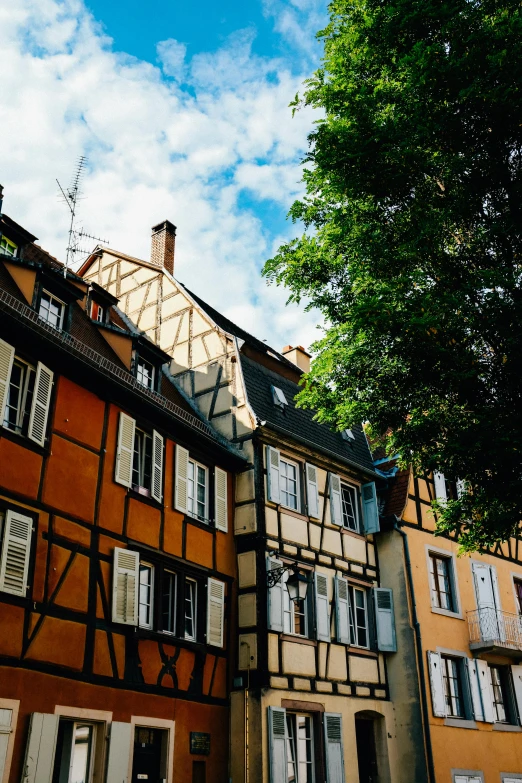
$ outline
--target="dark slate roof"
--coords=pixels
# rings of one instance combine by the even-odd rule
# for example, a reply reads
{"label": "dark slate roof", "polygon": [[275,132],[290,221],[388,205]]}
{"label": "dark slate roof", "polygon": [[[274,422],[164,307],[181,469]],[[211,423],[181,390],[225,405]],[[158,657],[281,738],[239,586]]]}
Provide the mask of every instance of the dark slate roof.
{"label": "dark slate roof", "polygon": [[[313,411],[295,407],[294,397],[301,388],[297,384],[244,355],[241,355],[241,364],[249,402],[257,417],[262,421],[266,421],[269,428],[271,424],[285,430],[292,436],[303,439],[316,447],[332,454],[341,459],[358,465],[373,472],[373,462],[366,438],[362,428],[352,429],[356,439],[345,441],[338,432],[331,430],[327,425],[318,423],[313,417]],[[284,411],[274,405],[272,395],[272,385],[279,387],[283,392],[289,404]]]}

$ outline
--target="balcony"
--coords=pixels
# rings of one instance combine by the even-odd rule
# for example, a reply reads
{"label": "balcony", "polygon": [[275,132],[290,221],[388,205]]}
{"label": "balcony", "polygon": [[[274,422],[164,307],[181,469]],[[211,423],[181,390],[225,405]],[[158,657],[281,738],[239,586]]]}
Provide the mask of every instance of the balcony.
{"label": "balcony", "polygon": [[522,616],[487,607],[473,611],[467,612],[470,646],[470,650],[480,653],[496,654],[515,659],[522,659]]}

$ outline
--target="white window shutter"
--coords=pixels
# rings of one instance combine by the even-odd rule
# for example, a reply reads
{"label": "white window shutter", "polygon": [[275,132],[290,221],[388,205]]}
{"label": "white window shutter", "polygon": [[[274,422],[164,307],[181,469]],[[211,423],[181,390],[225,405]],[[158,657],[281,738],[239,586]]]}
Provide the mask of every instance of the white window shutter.
{"label": "white window shutter", "polygon": [[5,415],[5,411],[11,374],[15,351],[14,347],[2,340],[0,340],[0,426],[3,426]]}
{"label": "white window shutter", "polygon": [[476,664],[478,672],[478,676],[481,695],[484,718],[484,722],[495,723],[493,701],[492,686],[490,676],[490,671],[486,661],[476,659]]}
{"label": "white window shutter", "polygon": [[27,589],[27,580],[31,545],[32,527],[33,523],[32,519],[9,509],[6,514],[4,536],[0,566],[0,590],[14,595],[25,596]]}
{"label": "white window shutter", "polygon": [[435,497],[439,502],[443,502],[447,501],[447,494],[445,477],[443,473],[439,472],[433,472],[434,483],[435,493]]}
{"label": "white window shutter", "polygon": [[[284,586],[282,580],[273,586],[268,588],[268,626],[272,631],[283,632],[283,592]],[[275,558],[267,558],[266,564],[267,572],[283,567],[283,562]]]}
{"label": "white window shutter", "polygon": [[53,381],[53,372],[40,362],[38,362],[35,381],[34,391],[30,414],[28,429],[28,437],[41,446],[45,445],[45,440],[47,424]]}
{"label": "white window shutter", "polygon": [[361,491],[363,515],[364,530],[366,534],[379,532],[380,528],[379,518],[379,514],[377,498],[375,482],[369,482],[361,486]]}
{"label": "white window shutter", "polygon": [[137,424],[133,418],[120,411],[119,422],[119,427],[115,471],[115,481],[129,488],[132,486],[132,473],[134,454],[135,426]]}
{"label": "white window shutter", "polygon": [[224,629],[225,583],[212,578],[208,578],[207,589],[207,644],[218,647],[223,647]]}
{"label": "white window shutter", "polygon": [[518,710],[519,721],[522,725],[522,665],[512,665],[511,669],[515,698]]}
{"label": "white window shutter", "polygon": [[478,721],[484,721],[484,714],[482,704],[482,700],[480,691],[479,674],[477,666],[477,661],[474,659],[465,658],[471,694],[471,696],[474,718]]}
{"label": "white window shutter", "polygon": [[329,488],[330,510],[332,524],[341,526],[342,524],[341,487],[341,483],[338,475],[331,473],[329,475]]}
{"label": "white window shutter", "polygon": [[9,741],[13,731],[13,709],[5,708],[0,707],[0,781],[2,781],[4,776]]}
{"label": "white window shutter", "polygon": [[273,447],[267,446],[266,449],[267,472],[268,480],[268,499],[275,503],[280,503],[280,452]]}
{"label": "white window shutter", "polygon": [[113,563],[113,587],[112,616],[113,622],[136,626],[138,622],[139,561],[140,563],[139,553],[132,550],[115,547]]}
{"label": "white window shutter", "polygon": [[329,642],[331,641],[330,630],[329,605],[328,594],[328,587],[327,576],[316,571],[314,574],[315,597],[316,619],[316,639]]}
{"label": "white window shutter", "polygon": [[270,783],[283,783],[287,778],[286,733],[286,709],[279,707],[268,706],[268,713],[269,754],[270,762]]}
{"label": "white window shutter", "polygon": [[349,623],[349,606],[348,581],[343,577],[336,575],[334,583],[335,587],[336,623],[336,635],[337,641],[343,644],[350,644]]}
{"label": "white window shutter", "polygon": [[227,472],[217,466],[215,469],[215,493],[214,504],[215,524],[217,529],[225,533],[228,531],[228,513],[227,490]]}
{"label": "white window shutter", "polygon": [[427,651],[430,684],[431,690],[433,714],[438,717],[446,717],[446,703],[443,683],[442,666],[442,662],[440,654],[432,651]]}
{"label": "white window shutter", "polygon": [[342,727],[342,715],[335,713],[328,713],[324,712],[324,719],[325,746],[326,764],[326,779],[327,783],[345,783],[344,761]]}
{"label": "white window shutter", "polygon": [[377,644],[378,650],[384,652],[397,652],[397,645],[395,625],[393,597],[393,590],[386,588],[373,588],[374,607],[375,613]]}
{"label": "white window shutter", "polygon": [[188,473],[189,451],[180,445],[176,445],[175,483],[175,508],[182,513],[187,513],[188,507]]}
{"label": "white window shutter", "polygon": [[319,518],[319,502],[318,481],[317,468],[313,465],[306,463],[305,468],[306,478],[307,500],[308,515],[314,518]]}
{"label": "white window shutter", "polygon": [[151,493],[152,497],[159,503],[162,503],[163,491],[163,449],[164,439],[158,432],[154,430],[152,440],[152,470]]}
{"label": "white window shutter", "polygon": [[51,783],[53,775],[53,767],[59,719],[58,715],[38,713],[31,713],[29,731],[25,753],[23,783]]}
{"label": "white window shutter", "polygon": [[129,723],[112,721],[110,729],[110,743],[108,753],[108,758],[106,779],[106,783],[127,783],[129,762],[131,750],[131,746],[133,743],[133,726]]}

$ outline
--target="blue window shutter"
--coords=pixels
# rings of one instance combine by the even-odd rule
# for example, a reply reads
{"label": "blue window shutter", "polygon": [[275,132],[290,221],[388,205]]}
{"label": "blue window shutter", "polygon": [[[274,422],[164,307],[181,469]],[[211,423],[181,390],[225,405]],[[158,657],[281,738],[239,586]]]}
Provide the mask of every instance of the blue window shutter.
{"label": "blue window shutter", "polygon": [[326,779],[327,783],[345,783],[344,762],[342,728],[342,715],[335,713],[324,713],[325,754],[326,756]]}
{"label": "blue window shutter", "polygon": [[337,641],[343,644],[350,644],[349,625],[349,606],[348,583],[345,578],[336,575],[334,584],[335,584],[336,627],[336,635]]}
{"label": "blue window shutter", "polygon": [[269,750],[270,762],[270,783],[282,783],[287,780],[286,734],[286,711],[284,708],[268,706],[268,713]]}
{"label": "blue window shutter", "polygon": [[385,652],[397,652],[397,647],[394,612],[393,599],[393,593],[391,589],[385,588],[373,588],[374,605],[378,650]]}
{"label": "blue window shutter", "polygon": [[326,575],[315,572],[314,576],[315,598],[316,620],[316,636],[318,640],[331,642],[330,629],[329,604],[328,595],[328,584]]}
{"label": "blue window shutter", "polygon": [[[277,584],[268,588],[268,626],[271,631],[283,632],[283,592],[284,586],[281,579]],[[274,558],[267,558],[266,564],[267,572],[283,567],[282,561]]]}
{"label": "blue window shutter", "polygon": [[370,482],[361,486],[364,532],[367,534],[379,532],[380,528],[379,521],[379,515],[376,491],[375,482]]}

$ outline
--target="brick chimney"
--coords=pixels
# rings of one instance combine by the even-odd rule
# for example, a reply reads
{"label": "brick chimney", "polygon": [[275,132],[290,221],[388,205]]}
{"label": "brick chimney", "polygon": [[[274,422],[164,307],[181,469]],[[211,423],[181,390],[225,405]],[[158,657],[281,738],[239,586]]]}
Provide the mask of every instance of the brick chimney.
{"label": "brick chimney", "polygon": [[282,353],[288,360],[296,365],[305,373],[309,372],[311,355],[301,346],[293,347],[289,345],[283,348]]}
{"label": "brick chimney", "polygon": [[175,247],[176,227],[170,221],[166,220],[152,227],[151,250],[151,263],[157,266],[165,268],[170,274],[174,275],[174,261]]}

